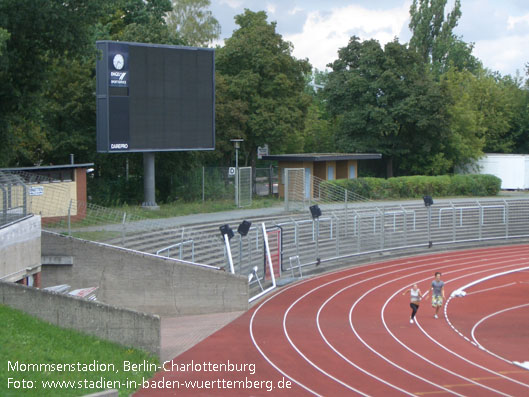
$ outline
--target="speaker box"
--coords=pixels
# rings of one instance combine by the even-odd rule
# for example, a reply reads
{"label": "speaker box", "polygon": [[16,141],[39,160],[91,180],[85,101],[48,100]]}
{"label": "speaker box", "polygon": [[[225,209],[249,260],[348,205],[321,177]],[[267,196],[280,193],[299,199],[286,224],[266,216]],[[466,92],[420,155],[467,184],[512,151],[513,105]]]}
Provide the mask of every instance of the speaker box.
{"label": "speaker box", "polygon": [[239,226],[237,230],[240,235],[242,236],[246,236],[251,226],[251,222],[244,220]]}
{"label": "speaker box", "polygon": [[234,235],[234,233],[233,231],[228,224],[226,224],[219,227],[220,231],[223,236],[226,235],[227,235],[230,240]]}
{"label": "speaker box", "polygon": [[427,195],[428,196],[424,196],[423,199],[426,207],[428,207],[432,205],[433,205],[433,200],[431,196]]}
{"label": "speaker box", "polygon": [[321,210],[318,205],[314,205],[310,207],[309,208],[313,219],[315,219],[321,216],[322,214]]}

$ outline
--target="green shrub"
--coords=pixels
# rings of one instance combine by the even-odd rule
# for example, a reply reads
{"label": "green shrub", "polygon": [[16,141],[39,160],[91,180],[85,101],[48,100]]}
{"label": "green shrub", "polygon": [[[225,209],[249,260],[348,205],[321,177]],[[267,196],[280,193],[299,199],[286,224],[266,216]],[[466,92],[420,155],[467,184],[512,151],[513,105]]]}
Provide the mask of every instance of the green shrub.
{"label": "green shrub", "polygon": [[458,196],[490,196],[497,195],[500,190],[502,180],[492,175],[485,175],[473,174],[471,175],[465,175],[419,176],[396,177],[387,179],[369,177],[353,179],[346,179],[322,182],[322,187],[326,185],[333,185],[341,187],[369,199],[387,199],[420,198],[425,195],[429,195],[437,197]]}

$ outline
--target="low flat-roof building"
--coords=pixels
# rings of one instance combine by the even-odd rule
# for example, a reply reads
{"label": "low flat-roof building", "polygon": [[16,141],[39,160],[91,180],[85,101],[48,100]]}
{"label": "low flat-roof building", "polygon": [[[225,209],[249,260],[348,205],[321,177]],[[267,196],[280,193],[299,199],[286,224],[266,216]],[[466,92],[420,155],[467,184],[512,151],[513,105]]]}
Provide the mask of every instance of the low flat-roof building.
{"label": "low flat-roof building", "polygon": [[43,223],[54,222],[70,215],[72,220],[84,219],[86,213],[87,193],[87,171],[94,166],[92,162],[82,164],[76,164],[7,168],[0,169],[0,172],[15,174],[22,179],[28,191],[23,194],[17,191],[21,186],[10,185],[5,188],[6,196],[2,201],[8,209],[14,208],[21,205],[14,202],[17,197],[25,197],[27,208],[27,213],[41,215]]}
{"label": "low flat-roof building", "polygon": [[[305,198],[311,198],[318,194],[319,184],[319,180],[352,179],[358,177],[358,162],[364,160],[381,159],[382,155],[378,153],[307,153],[303,154],[288,154],[263,156],[262,159],[274,161],[278,161],[279,177],[279,196],[284,198],[285,169],[304,169],[305,177]],[[313,180],[313,184],[308,182]]]}

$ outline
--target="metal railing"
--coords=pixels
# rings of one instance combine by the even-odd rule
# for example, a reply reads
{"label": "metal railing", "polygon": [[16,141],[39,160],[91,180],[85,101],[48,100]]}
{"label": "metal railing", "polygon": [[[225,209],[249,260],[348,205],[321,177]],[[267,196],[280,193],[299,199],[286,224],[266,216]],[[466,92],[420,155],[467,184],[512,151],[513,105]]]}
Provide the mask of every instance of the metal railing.
{"label": "metal railing", "polygon": [[[269,282],[265,273],[264,239],[259,224],[264,221],[267,228],[280,227],[281,231],[283,267],[281,271],[286,277],[299,277],[308,273],[312,266],[323,268],[366,254],[411,248],[428,249],[430,240],[434,246],[460,243],[529,238],[529,199],[483,199],[435,200],[430,216],[422,201],[391,203],[328,201],[322,200],[318,202],[323,214],[318,220],[312,219],[305,202],[305,210],[301,207],[297,208],[298,212],[286,212],[282,215],[259,219],[250,219],[253,223],[247,235],[241,237],[237,232],[231,243],[231,251],[235,274],[247,276],[252,275],[250,291],[266,289]],[[28,196],[27,208],[39,208],[55,215],[53,222],[43,223],[43,228],[145,252],[162,254],[189,262],[220,267],[230,271],[225,245],[220,233],[218,223],[210,223],[205,215],[203,224],[183,227],[178,225],[176,219],[149,219],[122,211],[75,201],[64,202],[62,192],[46,189],[44,196]],[[47,202],[41,201],[48,196]]]}
{"label": "metal railing", "polygon": [[178,254],[178,259],[182,260],[183,258],[183,249],[186,245],[190,245],[191,247],[191,262],[194,262],[195,255],[195,251],[194,240],[188,240],[183,242],[170,245],[161,249],[156,251],[156,255],[160,255],[165,252],[166,252],[166,257],[171,258],[171,250],[178,248],[179,256]]}

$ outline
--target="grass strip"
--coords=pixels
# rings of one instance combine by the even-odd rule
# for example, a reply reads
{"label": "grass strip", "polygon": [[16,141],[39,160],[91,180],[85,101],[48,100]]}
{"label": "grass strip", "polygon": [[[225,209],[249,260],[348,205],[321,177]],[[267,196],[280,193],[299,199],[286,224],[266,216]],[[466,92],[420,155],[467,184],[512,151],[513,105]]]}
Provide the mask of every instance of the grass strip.
{"label": "grass strip", "polygon": [[[128,396],[141,386],[143,379],[149,379],[154,373],[153,369],[159,365],[158,359],[154,356],[139,350],[129,348],[72,330],[60,328],[19,311],[0,304],[0,378],[0,396],[81,396],[112,388],[119,389],[119,396]],[[132,364],[138,365],[133,369]]]}

